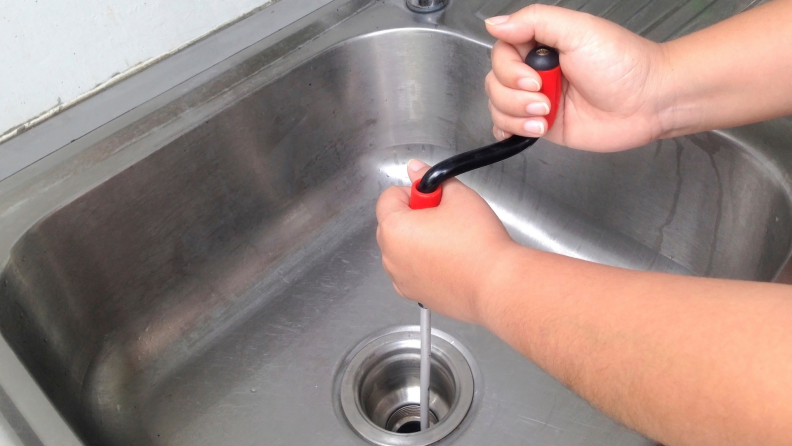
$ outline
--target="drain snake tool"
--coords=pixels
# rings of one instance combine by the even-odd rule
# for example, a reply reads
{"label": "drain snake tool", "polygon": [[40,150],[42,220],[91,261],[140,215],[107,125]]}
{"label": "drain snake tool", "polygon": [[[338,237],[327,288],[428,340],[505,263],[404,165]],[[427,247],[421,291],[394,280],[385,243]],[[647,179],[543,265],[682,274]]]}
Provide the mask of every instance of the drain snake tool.
{"label": "drain snake tool", "polygon": [[[518,154],[534,144],[539,139],[514,135],[502,141],[483,147],[458,154],[440,162],[429,169],[423,177],[412,184],[410,203],[412,209],[423,209],[437,207],[440,203],[442,196],[441,184],[448,179],[475,169],[499,162]],[[528,53],[525,62],[538,72],[542,80],[541,92],[550,99],[550,112],[546,117],[549,129],[553,126],[561,95],[561,75],[558,52],[554,49],[546,46],[538,46]],[[421,350],[420,359],[420,418],[421,430],[429,429],[429,408],[431,353],[431,311],[419,303],[420,309]]]}
{"label": "drain snake tool", "polygon": [[419,303],[420,311],[420,336],[421,340],[420,361],[420,425],[422,431],[429,428],[429,399],[430,377],[431,335],[431,311]]}

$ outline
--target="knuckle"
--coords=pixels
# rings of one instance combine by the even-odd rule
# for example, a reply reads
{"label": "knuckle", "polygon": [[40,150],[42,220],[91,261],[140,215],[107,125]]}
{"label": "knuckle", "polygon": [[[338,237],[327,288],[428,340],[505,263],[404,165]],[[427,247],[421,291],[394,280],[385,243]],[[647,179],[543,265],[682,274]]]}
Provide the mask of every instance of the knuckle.
{"label": "knuckle", "polygon": [[491,53],[491,58],[493,69],[496,69],[500,62],[502,58],[504,47],[504,43],[498,40],[493,46]]}
{"label": "knuckle", "polygon": [[386,217],[386,213],[387,207],[389,201],[393,200],[394,192],[398,190],[395,186],[390,186],[383,191],[379,197],[375,206],[375,211],[378,222],[379,222]]}
{"label": "knuckle", "polygon": [[537,16],[540,12],[541,8],[538,7],[542,5],[535,4],[531,4],[522,10],[521,13],[529,20],[536,20]]}
{"label": "knuckle", "polygon": [[389,233],[388,228],[389,224],[388,223],[388,219],[379,222],[378,228],[377,235],[378,242],[383,249],[387,241]]}
{"label": "knuckle", "polygon": [[519,126],[514,119],[501,119],[497,125],[499,129],[505,131],[503,132],[515,133],[515,132]]}
{"label": "knuckle", "polygon": [[505,116],[496,109],[493,109],[491,112],[492,120],[494,125],[500,129],[504,128],[505,121]]}
{"label": "knuckle", "polygon": [[393,220],[394,219],[385,219],[379,224],[378,239],[380,246],[386,249],[389,241],[394,237],[395,230]]}

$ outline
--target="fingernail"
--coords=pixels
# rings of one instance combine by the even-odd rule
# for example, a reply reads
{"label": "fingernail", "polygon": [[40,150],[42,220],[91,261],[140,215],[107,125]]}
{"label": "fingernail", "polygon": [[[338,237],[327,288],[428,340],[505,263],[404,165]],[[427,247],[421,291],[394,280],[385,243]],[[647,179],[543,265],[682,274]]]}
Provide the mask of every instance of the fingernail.
{"label": "fingernail", "polygon": [[410,159],[408,165],[409,169],[416,172],[427,166],[428,165],[419,160],[414,159]]}
{"label": "fingernail", "polygon": [[504,140],[506,138],[505,135],[504,131],[501,129],[499,129],[500,140]]}
{"label": "fingernail", "polygon": [[530,120],[524,124],[524,130],[529,133],[539,135],[543,135],[545,132],[545,127],[543,123],[538,121]]}
{"label": "fingernail", "polygon": [[506,22],[510,19],[510,16],[506,15],[502,16],[498,16],[485,19],[485,22],[490,25],[498,25],[502,24]]}
{"label": "fingernail", "polygon": [[549,114],[550,110],[548,104],[541,102],[532,103],[526,106],[526,110],[528,114],[535,115],[543,116]]}
{"label": "fingernail", "polygon": [[518,80],[518,87],[524,90],[531,91],[540,91],[540,86],[538,81],[533,78],[523,78]]}

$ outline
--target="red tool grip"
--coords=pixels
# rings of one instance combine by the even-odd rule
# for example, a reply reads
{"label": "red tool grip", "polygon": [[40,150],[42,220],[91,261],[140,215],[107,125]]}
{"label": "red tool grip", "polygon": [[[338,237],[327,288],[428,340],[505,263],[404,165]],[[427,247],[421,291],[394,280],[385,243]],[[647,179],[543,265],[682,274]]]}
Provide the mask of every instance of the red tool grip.
{"label": "red tool grip", "polygon": [[548,130],[553,126],[558,109],[561,97],[561,71],[560,66],[556,66],[555,68],[544,71],[537,71],[542,80],[542,85],[540,92],[546,95],[550,101],[550,110],[549,114],[545,116],[548,124]]}
{"label": "red tool grip", "polygon": [[412,183],[410,199],[409,205],[411,209],[417,210],[418,209],[423,209],[437,207],[440,203],[442,196],[442,186],[433,192],[429,193],[423,193],[418,190],[417,187],[421,180],[417,180]]}
{"label": "red tool grip", "polygon": [[547,46],[539,45],[530,51],[526,57],[525,63],[536,71],[539,75],[542,81],[540,92],[546,95],[550,102],[550,109],[549,114],[545,116],[548,124],[548,130],[553,126],[559,105],[561,96],[561,81],[560,56],[556,50]]}

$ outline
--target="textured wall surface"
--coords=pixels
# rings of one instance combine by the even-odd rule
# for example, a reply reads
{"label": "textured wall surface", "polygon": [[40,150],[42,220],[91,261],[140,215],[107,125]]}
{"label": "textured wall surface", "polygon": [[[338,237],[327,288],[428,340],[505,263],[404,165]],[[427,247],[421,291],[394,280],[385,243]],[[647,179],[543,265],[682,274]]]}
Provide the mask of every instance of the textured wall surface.
{"label": "textured wall surface", "polygon": [[42,118],[75,101],[119,76],[173,51],[272,0],[0,0],[0,135],[11,133],[19,126],[36,118]]}

